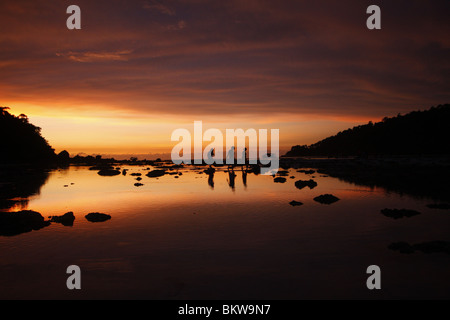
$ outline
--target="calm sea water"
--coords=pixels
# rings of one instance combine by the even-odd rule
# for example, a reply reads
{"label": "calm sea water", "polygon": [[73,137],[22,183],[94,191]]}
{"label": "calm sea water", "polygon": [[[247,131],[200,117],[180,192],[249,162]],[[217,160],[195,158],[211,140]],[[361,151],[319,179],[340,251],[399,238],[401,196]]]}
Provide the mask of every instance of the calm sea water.
{"label": "calm sea water", "polygon": [[[234,185],[227,172],[219,169],[212,180],[194,168],[182,169],[179,178],[169,174],[159,178],[146,177],[147,167],[129,166],[127,176],[102,177],[85,166],[53,171],[37,195],[32,196],[23,208],[39,212],[45,217],[73,212],[76,218],[72,227],[56,223],[42,229],[10,237],[0,236],[0,299],[30,298],[35,299],[73,298],[102,299],[352,299],[450,298],[450,255],[445,253],[422,253],[403,254],[388,248],[391,243],[403,241],[413,244],[436,240],[450,241],[450,211],[426,208],[433,201],[387,192],[383,189],[358,186],[319,174],[308,175],[291,169],[285,183],[274,183],[273,177],[236,172]],[[66,286],[66,267],[74,264],[81,268],[81,290],[68,290]],[[377,264],[381,269],[381,290],[368,290],[366,268]],[[399,219],[388,218],[379,212],[385,208],[405,208],[420,211],[420,215]],[[89,212],[99,212],[111,215],[113,219],[93,224],[83,217]],[[315,202],[313,198],[326,192],[341,198],[338,202],[328,205]],[[293,185],[298,179],[308,180],[312,177],[318,184],[317,188],[299,190]],[[129,175],[134,172],[143,174],[140,188],[135,186],[135,177]],[[289,204],[293,199],[304,204],[294,207]]]}

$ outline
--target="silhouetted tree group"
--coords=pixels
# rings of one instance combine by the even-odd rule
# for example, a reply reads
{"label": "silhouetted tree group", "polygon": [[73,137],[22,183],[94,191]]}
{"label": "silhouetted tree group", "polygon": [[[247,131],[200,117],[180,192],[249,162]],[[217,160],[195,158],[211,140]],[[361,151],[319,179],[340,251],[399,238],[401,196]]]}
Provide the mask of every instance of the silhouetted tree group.
{"label": "silhouetted tree group", "polygon": [[381,122],[374,123],[370,122],[365,125],[361,125],[341,132],[311,145],[294,146],[285,156],[355,156],[382,155],[437,155],[450,154],[450,145],[448,141],[450,120],[450,104],[436,106],[424,111],[415,111],[404,115],[400,115],[390,118],[385,117]]}
{"label": "silhouetted tree group", "polygon": [[41,128],[37,127],[30,123],[27,116],[23,114],[16,116],[12,115],[7,111],[8,107],[0,107],[0,162],[5,163],[39,163],[53,161],[56,156],[54,150],[45,139],[41,136]]}

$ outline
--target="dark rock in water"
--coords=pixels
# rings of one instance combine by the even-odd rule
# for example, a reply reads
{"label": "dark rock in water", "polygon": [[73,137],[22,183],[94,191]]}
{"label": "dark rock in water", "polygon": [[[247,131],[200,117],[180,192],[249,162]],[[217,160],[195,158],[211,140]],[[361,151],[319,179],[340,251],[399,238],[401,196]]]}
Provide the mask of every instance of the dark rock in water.
{"label": "dark rock in water", "polygon": [[102,165],[98,166],[94,166],[89,168],[89,170],[114,170],[114,167],[113,167],[109,165]]}
{"label": "dark rock in water", "polygon": [[24,210],[17,212],[0,212],[0,235],[7,236],[12,236],[32,231],[33,230],[38,230],[50,225],[50,221],[45,221],[43,216],[39,213],[34,211],[28,210]]}
{"label": "dark rock in water", "polygon": [[388,248],[395,251],[399,251],[400,253],[409,254],[413,253],[416,251],[420,251],[426,254],[437,253],[443,253],[450,254],[450,242],[446,241],[431,241],[427,242],[419,243],[411,245],[405,242],[398,242],[390,244]]}
{"label": "dark rock in water", "polygon": [[433,209],[441,209],[445,210],[450,209],[450,204],[446,203],[438,203],[436,204],[428,204],[427,207]]}
{"label": "dark rock in water", "polygon": [[275,179],[274,177],[274,182],[277,183],[284,183],[286,182],[286,178],[282,177],[276,177]]}
{"label": "dark rock in water", "polygon": [[412,246],[405,242],[397,242],[389,245],[388,248],[394,251],[399,251],[400,253],[409,254],[414,253],[415,249]]}
{"label": "dark rock in water", "polygon": [[179,177],[180,176],[184,174],[181,172],[178,173]]}
{"label": "dark rock in water", "polygon": [[106,221],[112,218],[111,217],[111,216],[107,214],[100,213],[94,212],[96,213],[90,213],[85,216],[86,219],[91,222],[101,222]]}
{"label": "dark rock in water", "polygon": [[142,179],[143,178],[140,177],[136,178],[137,181],[141,181]]}
{"label": "dark rock in water", "polygon": [[51,222],[54,222],[63,224],[65,226],[73,226],[73,225],[75,218],[73,212],[68,212],[61,216],[53,216],[49,217]]}
{"label": "dark rock in water", "polygon": [[421,214],[420,213],[420,212],[414,210],[404,209],[390,209],[384,208],[386,209],[381,210],[381,213],[387,217],[394,218],[392,219],[397,219],[405,217],[410,217]]}
{"label": "dark rock in water", "polygon": [[310,174],[314,174],[316,171],[314,170],[310,170],[300,169],[296,171],[300,173]]}
{"label": "dark rock in water", "polygon": [[309,187],[311,189],[315,188],[317,186],[317,182],[313,181],[315,180],[309,179],[311,180],[299,180],[295,182],[295,186],[299,189],[304,189],[302,188]]}
{"label": "dark rock in water", "polygon": [[146,176],[149,177],[157,177],[164,176],[166,173],[166,171],[161,169],[155,169],[157,170],[153,170],[149,172],[148,172]]}
{"label": "dark rock in water", "polygon": [[127,169],[123,169],[122,171],[122,175],[124,175],[124,177],[127,173]]}
{"label": "dark rock in water", "polygon": [[143,174],[139,173],[132,173],[129,175],[134,176],[140,176]]}
{"label": "dark rock in water", "polygon": [[295,179],[295,176],[290,176],[290,179]]}
{"label": "dark rock in water", "polygon": [[179,178],[178,174],[177,176],[174,176],[174,178]]}
{"label": "dark rock in water", "polygon": [[120,171],[112,169],[103,169],[99,171],[98,174],[102,176],[113,176],[120,175],[121,173]]}
{"label": "dark rock in water", "polygon": [[334,196],[334,195],[329,194],[325,194],[314,198],[314,201],[318,202],[322,204],[331,204],[340,200],[340,199]]}
{"label": "dark rock in water", "polygon": [[277,173],[278,176],[289,176],[289,171],[285,170],[279,170]]}
{"label": "dark rock in water", "polygon": [[139,183],[135,183],[134,186],[139,187],[144,185],[145,184]]}
{"label": "dark rock in water", "polygon": [[289,203],[291,206],[299,206],[304,205],[302,204],[304,203],[300,202],[294,200]]}

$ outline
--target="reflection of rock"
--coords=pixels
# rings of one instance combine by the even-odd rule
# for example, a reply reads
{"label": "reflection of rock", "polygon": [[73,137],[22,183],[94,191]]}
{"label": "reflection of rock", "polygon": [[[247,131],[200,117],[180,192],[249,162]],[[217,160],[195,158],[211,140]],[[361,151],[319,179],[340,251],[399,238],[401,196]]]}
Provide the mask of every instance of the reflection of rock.
{"label": "reflection of rock", "polygon": [[317,182],[313,181],[315,180],[309,179],[311,180],[299,180],[295,182],[295,186],[299,189],[303,189],[305,187],[309,187],[311,189],[315,188],[317,186]]}
{"label": "reflection of rock", "polygon": [[149,177],[157,177],[164,176],[166,172],[165,170],[157,169],[155,170],[151,170],[153,171],[148,172],[146,176]]}
{"label": "reflection of rock", "polygon": [[318,202],[322,204],[331,204],[338,201],[340,199],[331,194],[325,194],[314,198],[315,201]]}
{"label": "reflection of rock", "polygon": [[12,212],[0,212],[0,235],[7,236],[12,236],[27,232],[34,230],[38,230],[47,226],[50,225],[50,221],[45,221],[43,216],[39,213],[34,211],[28,210],[22,210],[24,211]]}
{"label": "reflection of rock", "polygon": [[110,219],[111,219],[111,217],[110,215],[96,212],[92,213],[90,213],[85,216],[86,219],[91,222],[101,222],[106,221]]}
{"label": "reflection of rock", "polygon": [[286,182],[286,178],[282,177],[276,177],[275,179],[274,177],[274,182],[277,183],[284,183]]}
{"label": "reflection of rock", "polygon": [[424,242],[411,245],[405,242],[398,242],[390,244],[388,248],[395,251],[399,251],[401,253],[406,253],[408,254],[413,253],[416,251],[420,251],[427,254],[436,253],[443,253],[450,254],[450,242],[444,241],[430,241],[428,242]]}
{"label": "reflection of rock", "polygon": [[304,203],[300,202],[294,200],[289,203],[291,206],[299,206],[304,205],[302,204]]}
{"label": "reflection of rock", "polygon": [[68,212],[61,216],[53,216],[49,217],[51,222],[54,222],[63,224],[65,226],[73,226],[73,225],[75,218],[73,212]]}
{"label": "reflection of rock", "polygon": [[387,217],[394,218],[392,219],[397,219],[405,217],[411,217],[420,214],[420,212],[414,210],[404,209],[390,209],[384,208],[386,209],[381,210],[381,213]]}
{"label": "reflection of rock", "polygon": [[437,203],[435,204],[428,204],[427,207],[433,209],[441,209],[445,210],[450,209],[450,204],[446,203]]}
{"label": "reflection of rock", "polygon": [[99,171],[98,174],[102,176],[115,176],[120,174],[122,173],[118,170],[110,169],[103,169]]}
{"label": "reflection of rock", "polygon": [[139,183],[135,183],[134,186],[139,187],[144,185],[145,184]]}

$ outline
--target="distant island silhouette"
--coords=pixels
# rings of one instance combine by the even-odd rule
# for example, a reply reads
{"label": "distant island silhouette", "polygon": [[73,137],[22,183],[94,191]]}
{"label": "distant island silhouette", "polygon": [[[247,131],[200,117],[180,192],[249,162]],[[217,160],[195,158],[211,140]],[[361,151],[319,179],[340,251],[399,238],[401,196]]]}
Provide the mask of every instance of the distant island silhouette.
{"label": "distant island silhouette", "polygon": [[450,123],[450,104],[436,106],[424,111],[416,111],[390,118],[386,117],[380,122],[357,126],[338,133],[333,136],[326,138],[311,145],[295,145],[283,157],[319,156],[337,157],[342,156],[358,156],[363,157],[373,155],[450,155],[450,145],[448,141],[448,127]]}

